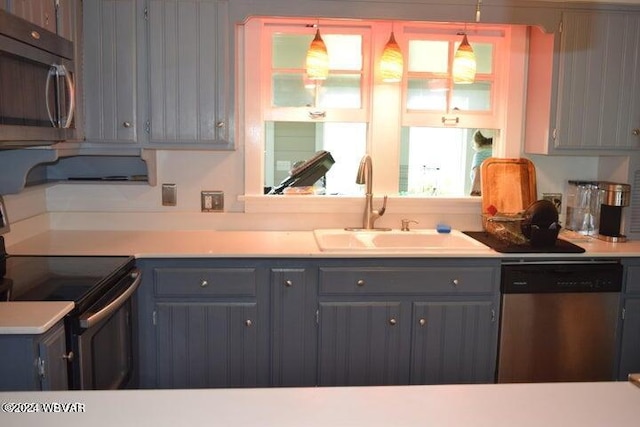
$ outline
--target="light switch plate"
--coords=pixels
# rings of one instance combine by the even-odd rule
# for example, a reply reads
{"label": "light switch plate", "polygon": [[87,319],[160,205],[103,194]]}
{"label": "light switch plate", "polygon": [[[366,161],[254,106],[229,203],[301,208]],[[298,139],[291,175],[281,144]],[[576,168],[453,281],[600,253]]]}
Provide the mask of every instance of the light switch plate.
{"label": "light switch plate", "polygon": [[201,212],[222,212],[224,209],[224,192],[220,191],[201,191]]}
{"label": "light switch plate", "polygon": [[177,184],[162,184],[162,206],[176,206],[177,200]]}

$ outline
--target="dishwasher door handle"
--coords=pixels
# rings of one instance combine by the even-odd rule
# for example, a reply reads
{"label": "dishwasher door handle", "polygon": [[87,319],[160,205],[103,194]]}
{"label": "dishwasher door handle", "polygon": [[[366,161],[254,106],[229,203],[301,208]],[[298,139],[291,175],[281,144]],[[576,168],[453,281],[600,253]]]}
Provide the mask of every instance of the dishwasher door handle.
{"label": "dishwasher door handle", "polygon": [[140,285],[142,278],[142,276],[139,269],[136,268],[128,275],[134,279],[131,285],[115,299],[99,311],[87,317],[80,318],[80,326],[85,329],[88,329],[95,325],[115,312],[130,298]]}

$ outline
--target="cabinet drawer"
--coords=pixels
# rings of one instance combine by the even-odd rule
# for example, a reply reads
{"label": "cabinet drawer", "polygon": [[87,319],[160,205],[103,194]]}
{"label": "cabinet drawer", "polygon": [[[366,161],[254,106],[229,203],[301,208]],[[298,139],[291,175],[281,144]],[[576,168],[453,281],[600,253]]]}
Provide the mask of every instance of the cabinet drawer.
{"label": "cabinet drawer", "polygon": [[640,293],[640,266],[630,266],[627,273],[626,280],[626,293]]}
{"label": "cabinet drawer", "polygon": [[159,268],[154,270],[155,276],[155,295],[160,296],[256,296],[256,273],[255,268]]}
{"label": "cabinet drawer", "polygon": [[496,269],[491,267],[447,268],[378,268],[374,267],[360,268],[320,268],[320,294],[420,294],[443,293],[488,293],[497,290]]}

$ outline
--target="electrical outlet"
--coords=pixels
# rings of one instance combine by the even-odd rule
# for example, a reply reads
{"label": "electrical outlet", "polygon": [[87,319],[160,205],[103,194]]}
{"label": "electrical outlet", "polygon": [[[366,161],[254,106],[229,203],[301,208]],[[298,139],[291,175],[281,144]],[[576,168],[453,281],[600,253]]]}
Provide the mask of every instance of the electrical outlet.
{"label": "electrical outlet", "polygon": [[220,212],[224,210],[224,193],[221,191],[201,191],[201,212]]}
{"label": "electrical outlet", "polygon": [[162,184],[162,206],[176,206],[177,200],[177,184]]}

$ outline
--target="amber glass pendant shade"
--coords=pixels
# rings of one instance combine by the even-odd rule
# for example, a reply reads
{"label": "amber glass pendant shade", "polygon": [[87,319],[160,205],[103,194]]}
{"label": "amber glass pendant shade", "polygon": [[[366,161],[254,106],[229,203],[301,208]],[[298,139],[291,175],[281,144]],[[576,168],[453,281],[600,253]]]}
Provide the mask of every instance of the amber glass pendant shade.
{"label": "amber glass pendant shade", "polygon": [[384,82],[400,82],[402,79],[404,65],[402,53],[398,44],[395,39],[393,31],[391,33],[389,40],[385,46],[381,59],[380,66],[381,75]]}
{"label": "amber glass pendant shade", "polygon": [[329,71],[329,58],[327,49],[318,29],[316,32],[315,36],[310,45],[306,57],[306,72],[308,80],[324,80],[328,77]]}
{"label": "amber glass pendant shade", "polygon": [[453,64],[453,81],[457,84],[470,84],[474,82],[476,73],[476,61],[474,52],[468,41],[466,33],[462,41],[455,54]]}

